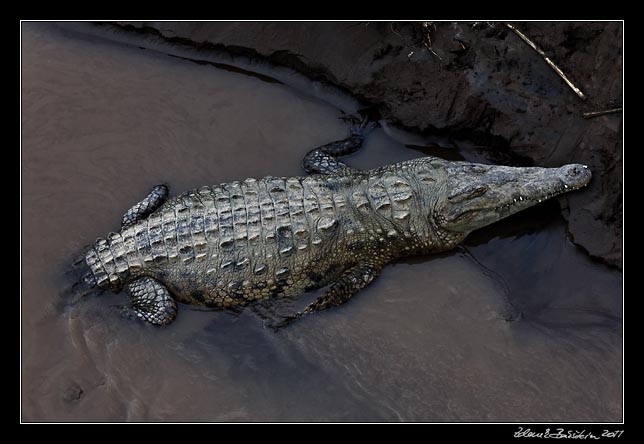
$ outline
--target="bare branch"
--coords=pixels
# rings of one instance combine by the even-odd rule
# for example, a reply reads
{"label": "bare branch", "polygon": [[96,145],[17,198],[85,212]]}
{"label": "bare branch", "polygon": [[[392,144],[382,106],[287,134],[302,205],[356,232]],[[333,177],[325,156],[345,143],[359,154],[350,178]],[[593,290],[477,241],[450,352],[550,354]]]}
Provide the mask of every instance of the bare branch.
{"label": "bare branch", "polygon": [[511,30],[538,53],[548,64],[566,83],[582,100],[586,100],[587,98],[580,89],[575,86],[555,64],[550,58],[527,37],[510,24],[505,25]]}
{"label": "bare branch", "polygon": [[582,114],[582,117],[588,119],[604,115],[616,113],[620,112],[624,109],[620,108],[616,108],[604,110],[600,111],[588,112]]}
{"label": "bare branch", "polygon": [[442,62],[442,58],[434,51],[433,46],[430,35],[429,26],[432,26],[436,31],[436,25],[432,22],[422,22],[422,26],[425,32],[423,42],[424,46],[430,51],[430,53],[436,57]]}

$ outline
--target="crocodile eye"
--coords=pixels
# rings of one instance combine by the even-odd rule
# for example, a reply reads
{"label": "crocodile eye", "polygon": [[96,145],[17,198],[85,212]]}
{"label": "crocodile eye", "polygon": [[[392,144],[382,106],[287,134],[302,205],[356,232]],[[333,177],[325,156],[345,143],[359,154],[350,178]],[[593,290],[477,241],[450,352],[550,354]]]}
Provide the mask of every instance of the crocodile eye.
{"label": "crocodile eye", "polygon": [[485,194],[489,187],[482,185],[477,187],[469,194],[468,198],[477,197],[481,195]]}
{"label": "crocodile eye", "polygon": [[455,202],[460,202],[465,200],[474,198],[485,194],[488,189],[488,187],[484,185],[477,185],[475,186],[471,186],[464,189],[459,189],[455,190],[448,196],[448,200]]}

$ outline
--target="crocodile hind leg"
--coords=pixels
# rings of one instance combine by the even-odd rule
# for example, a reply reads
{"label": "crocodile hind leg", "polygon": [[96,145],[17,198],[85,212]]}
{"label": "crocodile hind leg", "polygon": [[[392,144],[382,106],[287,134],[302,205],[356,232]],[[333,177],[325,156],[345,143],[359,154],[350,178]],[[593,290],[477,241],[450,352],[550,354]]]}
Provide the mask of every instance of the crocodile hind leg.
{"label": "crocodile hind leg", "polygon": [[155,325],[166,325],[173,321],[176,316],[177,310],[176,303],[165,286],[158,281],[148,277],[143,277],[135,280],[127,286],[126,291],[130,299],[130,306],[124,307],[126,312]]}
{"label": "crocodile hind leg", "polygon": [[169,191],[166,185],[161,184],[154,187],[148,195],[141,201],[136,204],[127,211],[123,217],[120,227],[124,228],[134,224],[146,218],[150,214],[160,207],[167,199]]}
{"label": "crocodile hind leg", "polygon": [[367,125],[366,117],[359,126],[352,126],[350,136],[344,139],[329,143],[316,148],[308,152],[305,156],[302,163],[303,169],[309,173],[330,174],[339,174],[359,171],[354,168],[336,159],[336,157],[350,154],[356,152],[362,145],[364,141],[364,134],[367,127],[372,127],[372,125]]}
{"label": "crocodile hind leg", "polygon": [[346,302],[354,295],[367,286],[379,275],[381,268],[379,265],[370,263],[361,263],[346,270],[337,280],[330,284],[329,288],[318,298],[310,304],[302,311],[295,314],[287,318],[280,324],[276,327],[283,327],[302,316],[311,313],[340,305]]}

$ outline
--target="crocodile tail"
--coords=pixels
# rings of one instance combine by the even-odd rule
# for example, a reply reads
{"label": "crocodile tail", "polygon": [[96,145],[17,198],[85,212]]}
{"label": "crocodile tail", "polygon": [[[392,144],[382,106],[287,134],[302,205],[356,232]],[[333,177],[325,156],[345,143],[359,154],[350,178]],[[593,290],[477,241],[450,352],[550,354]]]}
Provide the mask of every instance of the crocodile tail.
{"label": "crocodile tail", "polygon": [[84,297],[95,292],[98,288],[96,280],[85,260],[85,252],[72,263],[72,267],[65,273],[72,283],[67,290],[63,292],[63,299],[68,303],[74,304]]}
{"label": "crocodile tail", "polygon": [[94,275],[88,266],[85,259],[85,255],[81,255],[73,264],[73,268],[80,277],[78,283],[81,284],[81,283],[85,285],[90,289],[97,287],[97,283],[96,279]]}

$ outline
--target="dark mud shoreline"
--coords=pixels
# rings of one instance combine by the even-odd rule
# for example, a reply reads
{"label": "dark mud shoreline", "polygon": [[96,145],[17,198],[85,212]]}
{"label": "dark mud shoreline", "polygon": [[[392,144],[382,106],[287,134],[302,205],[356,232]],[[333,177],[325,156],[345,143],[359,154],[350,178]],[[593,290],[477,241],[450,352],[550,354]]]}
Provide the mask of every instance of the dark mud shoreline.
{"label": "dark mud shoreline", "polygon": [[[355,97],[393,125],[424,134],[443,136],[453,145],[494,162],[518,165],[558,166],[570,162],[586,163],[592,170],[595,178],[586,190],[559,198],[570,238],[592,257],[613,267],[622,268],[622,113],[584,119],[582,113],[622,107],[622,45],[623,25],[619,22],[530,22],[514,24],[544,51],[588,98],[582,101],[545,62],[541,57],[502,23],[467,23],[437,22],[424,26],[419,22],[130,22],[121,22],[117,26],[126,31],[158,36],[171,43],[229,52],[289,68],[314,80],[335,86]],[[468,148],[459,145],[462,140],[470,142]]]}

